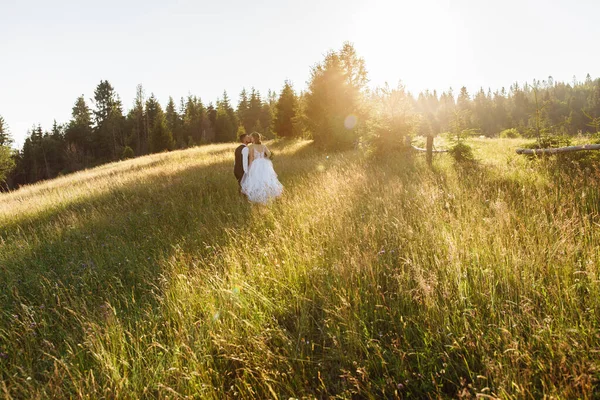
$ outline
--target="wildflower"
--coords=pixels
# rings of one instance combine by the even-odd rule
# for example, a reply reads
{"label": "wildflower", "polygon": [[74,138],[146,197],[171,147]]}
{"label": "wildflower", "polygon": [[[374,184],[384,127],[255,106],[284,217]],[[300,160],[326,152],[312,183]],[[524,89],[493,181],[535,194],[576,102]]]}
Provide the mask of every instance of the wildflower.
{"label": "wildflower", "polygon": [[0,358],[2,359],[6,359],[8,358],[8,354],[4,352],[0,352]]}

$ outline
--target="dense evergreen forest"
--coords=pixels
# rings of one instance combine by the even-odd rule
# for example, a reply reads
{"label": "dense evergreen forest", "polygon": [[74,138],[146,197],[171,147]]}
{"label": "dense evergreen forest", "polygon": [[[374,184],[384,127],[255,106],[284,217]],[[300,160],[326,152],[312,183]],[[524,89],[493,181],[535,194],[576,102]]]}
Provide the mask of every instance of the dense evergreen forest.
{"label": "dense evergreen forest", "polygon": [[313,67],[306,91],[297,93],[290,82],[286,81],[279,93],[270,91],[265,96],[254,89],[240,91],[236,107],[226,91],[216,102],[204,103],[198,95],[181,98],[177,103],[171,96],[163,107],[157,98],[138,85],[134,102],[127,111],[112,84],[105,79],[99,82],[90,101],[81,96],[74,100],[71,120],[45,129],[38,125],[32,127],[22,149],[13,152],[7,120],[0,117],[0,181],[5,190],[112,161],[209,143],[234,141],[239,133],[257,131],[269,138],[308,137],[323,147],[338,148],[349,146],[375,138],[396,141],[415,134],[433,135],[458,130],[491,137],[498,136],[572,135],[597,133],[600,129],[600,79],[593,79],[589,74],[584,81],[556,82],[553,78],[494,90],[481,88],[477,93],[469,93],[464,86],[456,94],[452,89],[442,92],[426,91],[415,96],[402,87],[369,89],[364,60],[357,55],[352,45],[347,43],[338,51],[331,51],[322,62]]}

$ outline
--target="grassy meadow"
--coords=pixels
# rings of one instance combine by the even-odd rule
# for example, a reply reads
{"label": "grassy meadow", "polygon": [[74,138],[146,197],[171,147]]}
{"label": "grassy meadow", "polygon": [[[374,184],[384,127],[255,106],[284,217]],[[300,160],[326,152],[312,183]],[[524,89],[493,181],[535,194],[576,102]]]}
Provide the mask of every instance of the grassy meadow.
{"label": "grassy meadow", "polygon": [[115,163],[0,194],[0,397],[9,399],[84,398],[154,399],[291,398],[543,398],[599,398],[600,389],[600,171],[573,167],[567,162],[528,159],[513,152],[523,139],[472,139],[478,165],[458,167],[447,154],[435,155],[433,169],[426,166],[423,154],[397,154],[385,159],[367,158],[357,150],[330,154],[316,151],[308,141],[273,142],[275,167],[286,190],[283,198],[268,207],[254,206],[240,199],[232,172],[234,145],[211,145]]}

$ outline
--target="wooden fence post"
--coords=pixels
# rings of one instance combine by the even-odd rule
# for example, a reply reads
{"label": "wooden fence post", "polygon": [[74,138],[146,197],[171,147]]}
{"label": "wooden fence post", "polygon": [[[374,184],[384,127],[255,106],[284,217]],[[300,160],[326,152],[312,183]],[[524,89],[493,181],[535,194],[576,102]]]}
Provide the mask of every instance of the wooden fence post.
{"label": "wooden fence post", "polygon": [[429,166],[433,165],[432,164],[433,144],[433,136],[429,134],[426,138],[426,161]]}

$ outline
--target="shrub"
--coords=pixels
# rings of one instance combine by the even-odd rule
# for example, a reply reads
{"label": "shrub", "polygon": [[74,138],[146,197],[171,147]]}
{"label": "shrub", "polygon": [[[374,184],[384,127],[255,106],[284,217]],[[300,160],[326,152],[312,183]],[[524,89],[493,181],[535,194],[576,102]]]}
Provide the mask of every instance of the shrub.
{"label": "shrub", "polygon": [[420,116],[414,110],[408,95],[403,86],[399,85],[396,89],[392,89],[386,86],[371,93],[371,102],[378,105],[371,110],[371,115],[366,125],[366,131],[362,141],[366,144],[370,154],[387,154],[405,150],[410,147],[410,139],[418,129],[420,121]]}
{"label": "shrub", "polygon": [[464,164],[467,163],[472,163],[476,161],[473,152],[472,147],[462,141],[456,143],[449,149],[449,153],[454,159],[458,163]]}
{"label": "shrub", "polygon": [[520,132],[515,128],[509,128],[511,129],[506,129],[501,132],[500,131],[499,137],[502,138],[520,138],[521,136]]}
{"label": "shrub", "polygon": [[571,138],[567,136],[551,135],[547,135],[540,137],[538,141],[524,145],[526,146],[523,147],[532,149],[549,148],[556,148],[569,146],[571,143]]}
{"label": "shrub", "polygon": [[122,158],[123,159],[127,159],[134,158],[134,152],[132,148],[128,146],[127,146],[123,149]]}

